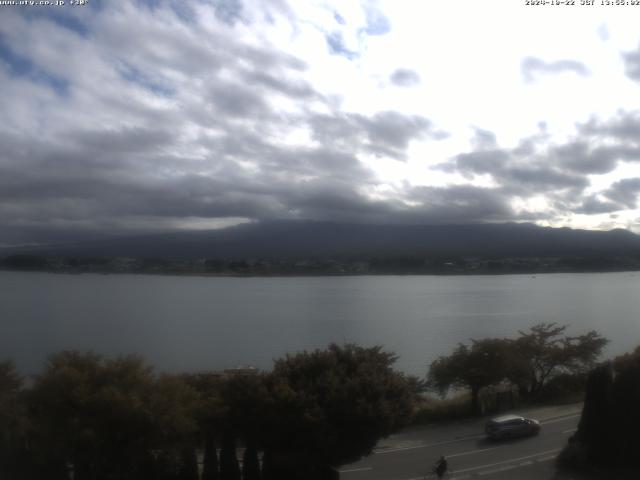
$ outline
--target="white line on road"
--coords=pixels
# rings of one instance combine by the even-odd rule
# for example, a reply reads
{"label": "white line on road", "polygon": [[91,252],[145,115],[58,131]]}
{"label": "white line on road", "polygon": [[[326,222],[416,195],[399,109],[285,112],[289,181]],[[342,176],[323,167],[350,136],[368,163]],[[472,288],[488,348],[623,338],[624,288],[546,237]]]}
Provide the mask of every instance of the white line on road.
{"label": "white line on road", "polygon": [[[522,467],[530,465],[535,462],[538,463],[552,460],[560,449],[555,449],[526,456],[489,464],[453,471],[450,472],[450,480],[461,480],[477,476],[481,476]],[[424,480],[424,477],[415,477],[407,480]],[[476,471],[476,473],[470,474],[464,472],[471,472]],[[492,469],[490,467],[499,467]],[[481,470],[488,468],[490,470]]]}
{"label": "white line on road", "polygon": [[[379,455],[424,448],[446,445],[460,442],[470,440],[485,438],[485,434],[477,434],[440,442],[425,444],[420,444],[404,447],[381,450],[374,450],[375,454]],[[573,414],[565,416],[551,419],[546,421],[542,421],[541,424],[544,425],[559,422],[570,420],[580,416],[580,414]],[[566,431],[561,433],[567,433]]]}
{"label": "white line on road", "polygon": [[541,424],[543,425],[569,420],[581,416],[581,414],[573,414],[575,415],[566,416],[559,418],[552,419],[547,421],[542,421]]}
{"label": "white line on road", "polygon": [[470,440],[483,438],[486,436],[483,434],[476,435],[468,436],[451,440],[433,443],[427,444],[421,444],[405,447],[401,447],[393,449],[383,450],[376,450],[374,453],[378,455],[383,454],[393,453],[397,452],[422,448],[427,448],[455,443]]}
{"label": "white line on road", "polygon": [[530,455],[497,462],[491,464],[487,464],[468,468],[454,471],[453,474],[457,474],[469,471],[485,469],[493,467],[510,463],[518,462],[532,458],[541,456],[545,455],[554,454],[560,451],[560,449],[554,449]]}
{"label": "white line on road", "polygon": [[446,456],[448,458],[452,458],[470,455],[472,454],[484,452],[498,449],[499,448],[503,448],[500,446],[498,447],[494,447],[482,449],[477,449],[464,452],[451,454]]}
{"label": "white line on road", "polygon": [[343,470],[339,470],[340,473],[346,473],[364,471],[368,471],[372,470],[372,467],[360,467],[362,468],[358,468]]}

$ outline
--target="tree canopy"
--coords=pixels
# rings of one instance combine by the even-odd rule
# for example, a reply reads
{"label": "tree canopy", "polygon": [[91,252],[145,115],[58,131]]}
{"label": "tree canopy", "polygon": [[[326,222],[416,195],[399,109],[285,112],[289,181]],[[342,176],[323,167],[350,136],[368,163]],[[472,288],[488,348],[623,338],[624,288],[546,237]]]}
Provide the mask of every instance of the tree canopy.
{"label": "tree canopy", "polygon": [[532,327],[527,331],[521,331],[516,339],[498,338],[471,340],[470,345],[459,344],[450,355],[442,356],[431,363],[428,374],[428,385],[442,392],[453,386],[469,388],[471,395],[471,410],[475,413],[479,413],[479,392],[483,388],[506,381],[518,386],[520,393],[528,397],[534,397],[539,394],[549,379],[561,373],[583,373],[593,366],[608,341],[595,331],[590,331],[583,335],[573,336],[564,336],[567,326],[550,323],[541,323]]}
{"label": "tree canopy", "polygon": [[536,396],[544,386],[548,379],[559,373],[586,373],[600,356],[604,347],[609,342],[594,330],[578,336],[564,336],[567,326],[554,323],[542,323],[532,327],[527,331],[519,331],[520,335],[513,344],[513,354],[509,377],[520,387],[522,392],[530,396]]}
{"label": "tree canopy", "polygon": [[640,426],[640,411],[637,407],[640,403],[640,346],[634,352],[626,354],[596,367],[589,373],[584,405],[576,433],[569,440],[569,444],[559,455],[559,466],[567,468],[591,470],[595,467],[603,472],[602,478],[638,478],[640,470],[640,459],[638,455],[640,444],[638,433]]}
{"label": "tree canopy", "polygon": [[393,370],[392,365],[397,358],[394,354],[383,351],[381,347],[365,348],[350,344],[340,346],[332,343],[328,349],[289,355],[277,361],[268,380],[267,428],[268,436],[263,439],[266,448],[271,449],[275,457],[284,455],[308,463],[312,467],[335,466],[356,460],[362,456],[370,453],[379,439],[388,435],[404,425],[410,417],[414,403],[414,391],[405,376]]}
{"label": "tree canopy", "polygon": [[511,342],[505,339],[483,339],[481,340],[472,340],[470,346],[459,344],[451,355],[440,357],[431,364],[428,379],[428,384],[444,393],[450,386],[467,387],[471,393],[471,410],[475,413],[479,412],[479,393],[482,388],[498,383],[505,378],[511,351]]}
{"label": "tree canopy", "polygon": [[29,394],[29,402],[36,431],[33,440],[37,450],[48,452],[52,458],[45,461],[58,459],[62,463],[70,462],[74,466],[75,479],[142,478],[154,451],[169,451],[194,432],[196,427],[192,414],[196,394],[176,377],[166,376],[156,377],[150,368],[138,357],[129,357],[107,360],[96,354],[65,351],[50,357],[42,374],[37,377]]}

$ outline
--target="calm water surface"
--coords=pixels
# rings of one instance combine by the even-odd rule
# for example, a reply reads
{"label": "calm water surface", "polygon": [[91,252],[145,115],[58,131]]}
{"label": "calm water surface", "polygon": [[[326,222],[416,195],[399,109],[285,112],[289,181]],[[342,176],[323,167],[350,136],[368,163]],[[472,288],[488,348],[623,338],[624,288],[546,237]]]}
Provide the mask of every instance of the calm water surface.
{"label": "calm water surface", "polygon": [[622,354],[640,344],[640,273],[515,275],[497,276],[379,276],[279,278],[234,278],[120,275],[70,275],[0,272],[0,358],[13,358],[23,373],[38,373],[47,354],[64,349],[89,349],[109,355],[138,353],[160,370],[181,371],[230,368],[244,363],[268,369],[274,359],[288,352],[324,347],[331,342],[355,342],[364,346],[380,345],[400,355],[396,367],[409,373],[423,375],[430,361],[449,352],[459,342],[487,336],[512,336],[536,323],[553,321],[570,324],[570,332],[577,334],[595,328],[611,341],[606,355]]}

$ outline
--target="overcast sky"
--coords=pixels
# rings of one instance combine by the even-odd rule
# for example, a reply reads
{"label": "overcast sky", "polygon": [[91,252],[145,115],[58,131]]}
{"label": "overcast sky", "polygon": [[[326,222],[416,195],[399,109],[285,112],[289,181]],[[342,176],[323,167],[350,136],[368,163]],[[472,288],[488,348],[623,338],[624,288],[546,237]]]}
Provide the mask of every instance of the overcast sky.
{"label": "overcast sky", "polygon": [[34,243],[97,234],[216,227],[260,219],[303,219],[390,223],[443,223],[527,221],[543,225],[599,229],[622,227],[640,232],[640,10],[640,6],[526,6],[524,0],[461,1],[254,0],[92,1],[84,6],[0,6],[0,244]]}

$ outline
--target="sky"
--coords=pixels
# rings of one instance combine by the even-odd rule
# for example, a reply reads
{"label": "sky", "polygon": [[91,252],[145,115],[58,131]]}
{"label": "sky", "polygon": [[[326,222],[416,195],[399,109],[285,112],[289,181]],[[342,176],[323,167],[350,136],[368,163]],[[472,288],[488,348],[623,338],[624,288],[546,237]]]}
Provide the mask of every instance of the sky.
{"label": "sky", "polygon": [[0,245],[24,245],[160,231],[219,228],[250,221],[293,219],[346,222],[416,224],[490,222],[531,222],[544,226],[598,229],[626,228],[640,233],[640,50],[640,5],[579,5],[526,5],[525,0],[379,1],[246,0],[88,1],[86,5],[0,5]]}

